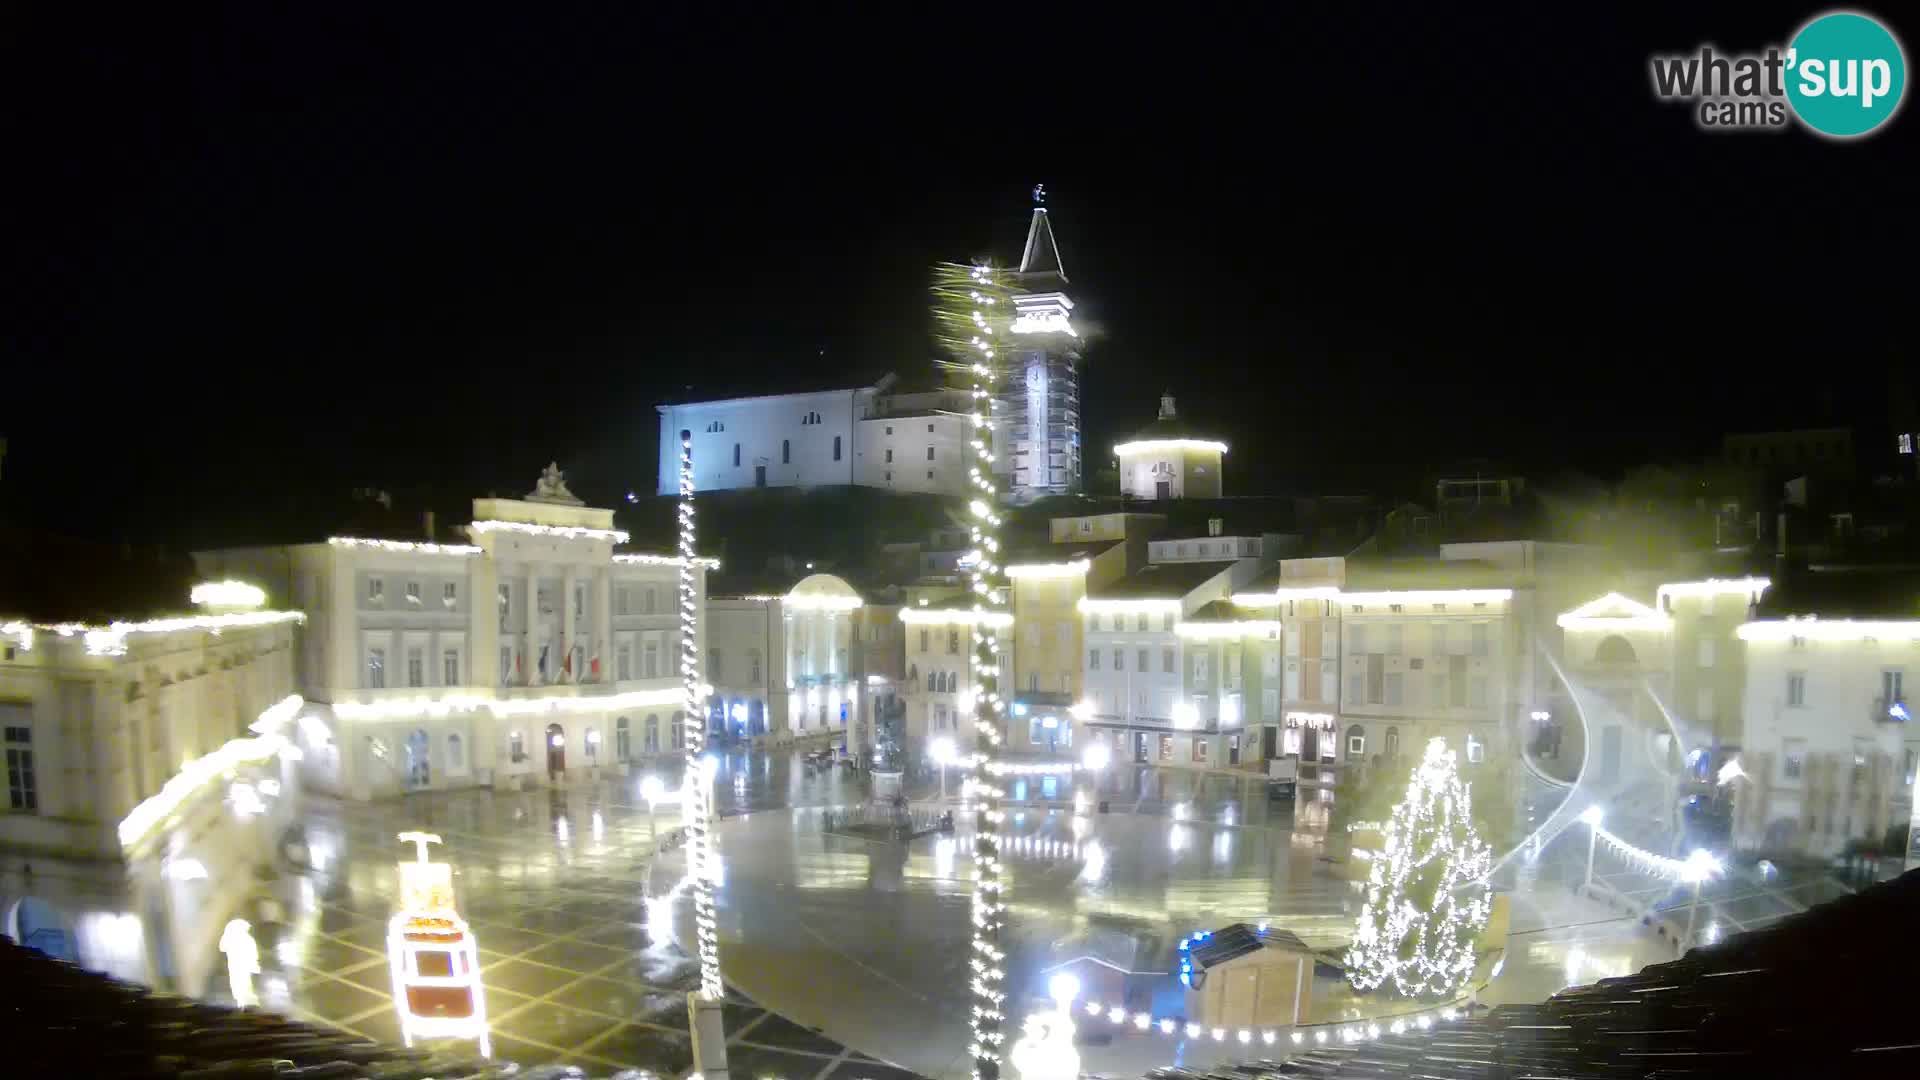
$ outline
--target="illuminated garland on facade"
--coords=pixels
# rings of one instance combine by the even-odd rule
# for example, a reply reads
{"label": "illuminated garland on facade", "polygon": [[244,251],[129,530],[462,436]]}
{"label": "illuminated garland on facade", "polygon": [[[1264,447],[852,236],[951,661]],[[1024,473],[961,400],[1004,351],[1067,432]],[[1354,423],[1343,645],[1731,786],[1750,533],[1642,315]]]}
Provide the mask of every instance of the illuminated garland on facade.
{"label": "illuminated garland on facade", "polygon": [[[975,812],[971,950],[969,960],[971,999],[969,1052],[974,1080],[1000,1080],[1005,1017],[1005,954],[1001,940],[1006,913],[999,830],[1003,820],[1000,753],[1005,740],[1005,705],[998,691],[1000,631],[973,635],[972,676],[976,733],[965,790]],[[968,476],[977,494],[970,502],[972,548],[969,555],[974,614],[985,624],[1006,604],[1005,569],[1000,563],[998,494],[993,478],[991,412],[1003,362],[996,356],[996,342],[1008,325],[1011,294],[986,266],[936,268],[934,287],[936,329],[955,360],[942,366],[966,375],[971,387],[972,462]]]}
{"label": "illuminated garland on facade", "polygon": [[293,694],[265,710],[251,727],[261,734],[230,740],[205,756],[185,762],[179,772],[163,783],[159,792],[135,806],[116,828],[123,849],[132,849],[205,786],[220,781],[240,767],[264,763],[284,751],[291,753],[289,740],[277,730],[303,705],[300,697]]}
{"label": "illuminated garland on facade", "polygon": [[471,545],[455,545],[420,542],[398,541],[352,537],[330,537],[327,541],[329,545],[346,548],[365,548],[392,553],[408,553],[433,555],[470,556],[480,554],[481,548]]}
{"label": "illuminated garland on facade", "polygon": [[[615,553],[611,558],[614,563],[646,565],[662,565],[679,566],[683,564],[683,558],[677,555],[671,556],[637,553]],[[722,567],[719,558],[701,557],[694,560],[696,564],[717,572]]]}
{"label": "illuminated garland on facade", "polygon": [[1455,756],[1442,738],[1434,738],[1387,826],[1379,858],[1373,859],[1366,898],[1346,960],[1349,980],[1363,992],[1388,983],[1407,997],[1456,993],[1473,974],[1475,941],[1489,920],[1491,851],[1471,825],[1470,789],[1459,780]]}
{"label": "illuminated garland on facade", "polygon": [[700,996],[710,1001],[721,1001],[724,991],[720,973],[713,885],[711,834],[712,775],[706,771],[707,718],[704,709],[696,638],[698,613],[694,568],[696,564],[694,490],[691,432],[682,430],[679,470],[679,589],[681,624],[683,698],[692,775],[685,786],[692,795],[687,801],[689,827],[688,862],[693,884],[697,946],[701,978]]}
{"label": "illuminated garland on facade", "polygon": [[[609,540],[615,543],[626,543],[630,536],[625,530],[596,528],[581,526],[554,526],[503,520],[481,520],[472,522],[469,528],[475,535],[497,531],[508,531],[540,536],[550,536],[568,539],[584,539]],[[685,558],[696,558],[692,552],[682,552]]]}

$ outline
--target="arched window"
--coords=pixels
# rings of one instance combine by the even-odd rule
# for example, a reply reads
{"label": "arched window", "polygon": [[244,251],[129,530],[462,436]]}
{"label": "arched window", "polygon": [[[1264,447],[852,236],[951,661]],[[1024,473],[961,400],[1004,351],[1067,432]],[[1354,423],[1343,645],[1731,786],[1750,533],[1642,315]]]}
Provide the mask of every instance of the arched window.
{"label": "arched window", "polygon": [[597,763],[601,740],[601,736],[597,727],[589,726],[585,732],[584,741],[587,760]]}
{"label": "arched window", "polygon": [[685,716],[683,712],[676,711],[673,715],[671,726],[671,749],[679,750],[685,748],[685,736],[684,732]]}
{"label": "arched window", "polygon": [[750,648],[747,653],[747,658],[749,673],[749,685],[758,686],[762,678],[761,661],[761,652],[756,648]]}
{"label": "arched window", "polygon": [[659,719],[657,715],[649,715],[646,719],[645,725],[644,742],[645,752],[649,754],[659,753],[660,745]]}
{"label": "arched window", "polygon": [[911,684],[917,683],[919,679],[919,675],[917,669],[917,664],[911,664],[907,676],[908,682]]}
{"label": "arched window", "polygon": [[631,759],[631,726],[629,717],[622,716],[616,719],[616,761],[620,763],[628,763]]}
{"label": "arched window", "polygon": [[1348,756],[1356,759],[1364,757],[1365,747],[1365,734],[1364,729],[1361,725],[1353,724],[1347,730],[1346,735]]}
{"label": "arched window", "polygon": [[447,735],[447,765],[450,772],[464,772],[466,768],[463,740],[457,732]]}
{"label": "arched window", "polygon": [[1398,757],[1400,736],[1397,727],[1389,727],[1385,734],[1385,753],[1388,760]]}
{"label": "arched window", "polygon": [[1637,656],[1630,642],[1620,635],[1611,635],[1600,642],[1595,654],[1596,662],[1610,664],[1637,664]]}

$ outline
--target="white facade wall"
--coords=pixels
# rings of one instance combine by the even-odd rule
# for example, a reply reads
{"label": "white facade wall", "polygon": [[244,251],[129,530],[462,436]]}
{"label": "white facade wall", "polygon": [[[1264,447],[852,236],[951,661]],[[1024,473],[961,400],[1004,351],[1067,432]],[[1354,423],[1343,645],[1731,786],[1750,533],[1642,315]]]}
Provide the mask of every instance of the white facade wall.
{"label": "white facade wall", "polygon": [[948,617],[944,622],[913,622],[902,624],[907,671],[903,697],[906,705],[907,737],[917,751],[929,738],[948,737],[962,754],[974,746],[975,732],[971,709],[973,684],[971,662],[975,631],[963,612],[928,612],[919,618]]}
{"label": "white facade wall", "polygon": [[861,420],[856,423],[856,463],[854,484],[906,493],[929,493],[959,496],[970,490],[967,460],[969,422],[960,416],[930,414]]}
{"label": "white facade wall", "polygon": [[1920,695],[1906,689],[1920,674],[1920,624],[1905,624],[1905,633],[1834,640],[1810,635],[1799,638],[1752,632],[1782,623],[1754,623],[1746,634],[1746,680],[1740,762],[1749,779],[1737,782],[1735,842],[1740,848],[1836,854],[1851,840],[1880,840],[1888,826],[1910,819],[1916,763],[1920,761],[1920,728],[1888,717],[1886,696],[1895,687],[1911,706]]}
{"label": "white facade wall", "polygon": [[[0,723],[6,730],[8,792],[0,816],[0,931],[118,977],[197,994],[205,987],[220,930],[251,893],[258,870],[273,863],[281,834],[296,818],[299,790],[293,767],[278,755],[245,763],[189,792],[147,831],[123,837],[120,826],[141,804],[158,797],[185,760],[204,757],[251,733],[248,727],[294,690],[295,627],[291,621],[261,627],[130,635],[123,655],[92,654],[80,636],[0,634]],[[229,800],[235,783],[254,783],[263,812],[244,811]],[[175,873],[196,862],[204,874]]]}
{"label": "white facade wall", "polygon": [[[1223,493],[1223,456],[1217,449],[1193,444],[1168,442],[1143,444],[1143,448],[1118,454],[1121,494],[1148,500],[1159,498],[1220,498]],[[1159,488],[1163,482],[1169,488],[1163,495]]]}
{"label": "white facade wall", "polygon": [[786,639],[787,621],[779,599],[761,598],[713,598],[708,603],[709,680],[733,730],[738,733],[742,724],[747,737],[771,736],[776,742],[791,738]]}
{"label": "white facade wall", "polygon": [[[1088,613],[1086,620],[1085,696],[1095,719],[1105,722],[1139,723],[1145,725],[1172,725],[1173,707],[1181,698],[1185,665],[1182,643],[1173,630],[1179,614],[1170,608],[1165,611]],[[1143,668],[1140,661],[1144,650],[1147,663]]]}
{"label": "white facade wall", "polygon": [[658,406],[659,424],[658,495],[673,495],[678,493],[679,431],[692,432],[695,489],[705,491],[747,488],[846,485],[856,483],[854,425],[875,392],[868,388]]}

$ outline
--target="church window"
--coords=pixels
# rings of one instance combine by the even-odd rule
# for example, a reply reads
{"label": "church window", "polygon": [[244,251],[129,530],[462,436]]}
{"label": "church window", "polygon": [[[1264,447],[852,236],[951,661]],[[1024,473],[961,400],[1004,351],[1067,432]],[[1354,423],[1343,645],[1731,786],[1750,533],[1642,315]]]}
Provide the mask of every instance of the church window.
{"label": "church window", "polygon": [[790,440],[782,440],[782,464],[790,464]]}
{"label": "church window", "polygon": [[734,467],[739,467],[741,463],[741,444],[735,443],[733,447],[733,463]]}
{"label": "church window", "polygon": [[835,435],[833,443],[833,460],[837,461],[841,460],[842,454],[842,440],[840,435]]}

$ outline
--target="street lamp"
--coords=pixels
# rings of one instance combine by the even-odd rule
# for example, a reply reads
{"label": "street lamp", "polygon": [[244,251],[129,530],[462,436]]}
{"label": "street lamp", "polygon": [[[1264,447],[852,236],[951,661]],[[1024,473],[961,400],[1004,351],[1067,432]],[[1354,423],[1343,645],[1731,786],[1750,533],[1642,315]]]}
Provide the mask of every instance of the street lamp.
{"label": "street lamp", "polygon": [[1704,849],[1695,849],[1688,857],[1681,871],[1682,880],[1692,883],[1693,888],[1684,943],[1688,947],[1692,946],[1702,883],[1722,868],[1720,862]]}
{"label": "street lamp", "polygon": [[943,804],[946,800],[945,783],[946,768],[957,759],[957,751],[952,738],[943,736],[932,740],[928,748],[929,755],[938,768],[940,785],[940,800]]}
{"label": "street lamp", "polygon": [[1587,889],[1591,890],[1592,885],[1594,861],[1597,836],[1603,817],[1603,809],[1598,805],[1592,805],[1582,812],[1579,819],[1590,826],[1590,839],[1585,881]]}

